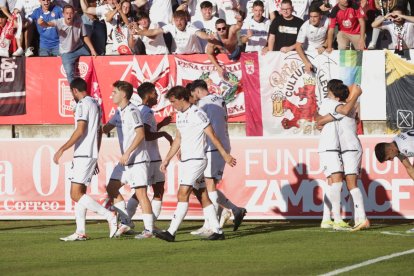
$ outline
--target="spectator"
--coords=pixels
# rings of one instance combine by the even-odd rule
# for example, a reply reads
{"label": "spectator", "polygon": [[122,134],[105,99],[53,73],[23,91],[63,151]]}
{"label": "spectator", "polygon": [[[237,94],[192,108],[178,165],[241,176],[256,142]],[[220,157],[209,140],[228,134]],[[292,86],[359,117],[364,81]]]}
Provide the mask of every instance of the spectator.
{"label": "spectator", "polygon": [[[395,6],[397,2],[396,0],[376,0],[374,1],[375,5],[375,10],[372,10],[367,13],[367,17],[368,17],[367,23],[371,21],[371,27],[374,20],[371,19],[372,17],[376,19],[379,16],[384,16],[390,12]],[[377,43],[379,35],[381,30],[377,28],[373,28],[372,33],[371,39],[368,45],[368,49],[370,50],[378,48],[377,47]]]}
{"label": "spectator", "polygon": [[[183,4],[187,5],[187,10],[189,13],[191,17],[201,18],[202,16],[202,8],[201,6],[205,0],[188,0]],[[217,12],[217,0],[209,0],[208,3],[209,1],[212,5],[211,4],[212,10],[212,15],[214,15],[215,16]]]}
{"label": "spectator", "polygon": [[30,17],[35,24],[37,28],[39,35],[39,56],[59,56],[59,36],[57,32],[56,28],[44,28],[40,26],[37,22],[38,19],[41,18],[46,22],[58,19],[63,17],[62,10],[60,7],[52,5],[50,0],[41,0],[41,7],[35,9]]}
{"label": "spectator", "polygon": [[305,66],[305,71],[310,74],[315,69],[312,64],[306,55],[304,51],[317,51],[319,55],[325,51],[326,47],[327,32],[329,26],[329,22],[328,18],[324,17],[319,7],[315,6],[311,6],[309,12],[309,19],[301,27],[297,39],[296,46],[296,50],[298,54],[301,58]]}
{"label": "spectator", "polygon": [[0,0],[0,9],[7,18],[11,18],[11,15],[8,8],[7,7],[7,1],[5,0]]}
{"label": "spectator", "polygon": [[54,27],[57,29],[59,36],[59,49],[62,59],[62,63],[66,73],[68,82],[71,83],[74,78],[74,66],[77,60],[81,56],[91,55],[85,46],[85,43],[94,57],[96,53],[90,40],[86,33],[86,29],[80,16],[76,14],[73,7],[69,5],[66,5],[63,10],[63,18],[46,22],[40,17],[38,20],[38,24],[43,27]]}
{"label": "spectator", "polygon": [[25,56],[29,57],[34,55],[34,47],[32,47],[33,37],[35,30],[35,25],[32,21],[31,16],[34,10],[40,7],[40,1],[32,0],[17,0],[13,13],[17,14],[17,13],[21,14],[23,27],[22,31],[22,35],[20,41],[20,45],[24,47],[25,51],[23,53],[23,47],[19,48],[14,55],[21,55],[25,54]]}
{"label": "spectator", "polygon": [[379,17],[372,23],[372,27],[381,29],[382,30],[387,30],[390,32],[394,48],[396,53],[409,59],[409,49],[414,48],[414,23],[414,16],[410,16],[406,15],[406,11],[404,7],[396,6],[392,11],[384,16]]}
{"label": "spectator", "polygon": [[0,57],[9,57],[11,53],[11,44],[12,46],[14,39],[15,41],[14,30],[16,27],[16,22],[11,22],[12,19],[8,19],[8,17],[1,9],[0,11]]}
{"label": "spectator", "polygon": [[299,30],[303,23],[303,20],[297,17],[292,14],[293,8],[291,0],[283,0],[281,4],[281,16],[276,17],[271,24],[269,30],[268,46],[264,48],[262,52],[265,53],[270,50],[271,51],[280,51],[286,53],[295,49],[296,41]]}
{"label": "spectator", "polygon": [[[106,39],[107,39],[105,21],[100,21],[95,14],[83,13],[82,16],[82,20],[86,28],[88,37],[90,37],[92,43],[94,48],[98,55],[105,55]],[[95,7],[101,2],[92,0],[87,0],[89,7]]]}
{"label": "spectator", "polygon": [[253,4],[253,17],[246,18],[243,24],[241,31],[241,39],[242,43],[246,43],[245,52],[252,52],[256,51],[261,52],[263,48],[267,46],[267,40],[270,24],[270,20],[264,17],[263,18],[264,6],[263,1],[257,0]]}
{"label": "spectator", "polygon": [[[276,4],[277,1],[271,0],[260,0],[263,4],[264,9],[263,16],[271,20],[274,20],[276,16],[276,12],[278,13],[277,7]],[[254,14],[253,10],[255,1],[257,0],[244,0],[240,1],[240,8],[243,13],[246,14],[246,19],[248,19],[252,18]]]}
{"label": "spectator", "polygon": [[226,20],[225,21],[228,25],[232,25],[237,24],[237,22],[236,17],[240,16],[240,5],[239,0],[218,0],[216,1],[217,5],[218,13],[219,18]]}
{"label": "spectator", "polygon": [[[215,23],[219,18],[215,16],[213,16],[213,4],[209,1],[203,1],[200,5],[201,11],[201,15],[192,17],[192,18],[191,22],[193,26],[202,31],[208,34],[214,34],[215,32]],[[206,47],[207,45],[207,41],[202,39],[199,39],[203,52],[205,52]]]}
{"label": "spectator", "polygon": [[[159,29],[159,25],[150,21],[149,16],[147,13],[141,11],[138,13],[137,20],[138,24],[133,23],[129,37],[129,45],[132,50],[137,47],[136,45],[139,40],[144,44],[145,50],[144,54],[151,55],[164,54],[168,54],[168,48],[167,48],[162,34],[158,34],[152,37],[142,36],[137,36],[138,31],[140,30]],[[139,50],[140,54],[143,52]]]}
{"label": "spectator", "polygon": [[153,0],[151,5],[150,7],[149,14],[151,22],[157,23],[160,27],[163,27],[164,25],[172,23],[173,15],[172,5],[172,1],[170,0]]}
{"label": "spectator", "polygon": [[309,13],[309,10],[312,0],[292,0],[292,6],[294,7],[293,12],[293,14],[297,17],[302,19],[303,20],[308,19],[307,17]]}
{"label": "spectator", "polygon": [[350,0],[338,0],[338,4],[331,10],[330,17],[330,23],[328,32],[327,47],[326,51],[329,53],[333,50],[332,46],[333,42],[334,32],[335,26],[338,25],[338,32],[337,36],[338,48],[340,50],[348,49],[351,42],[356,50],[364,50],[365,46],[365,20],[364,18],[365,14],[361,7],[356,4]]}
{"label": "spectator", "polygon": [[137,34],[150,37],[158,35],[164,33],[171,33],[173,40],[172,53],[177,54],[187,54],[202,53],[202,51],[198,38],[204,39],[206,40],[210,38],[206,33],[197,29],[193,26],[187,22],[187,12],[179,10],[175,12],[173,17],[174,21],[174,24],[167,24],[161,28],[145,30],[138,30]]}
{"label": "spectator", "polygon": [[216,58],[216,54],[221,53],[227,54],[228,58],[233,61],[238,60],[242,52],[241,48],[238,44],[237,36],[237,32],[241,29],[242,24],[242,20],[241,16],[237,16],[237,24],[233,25],[229,27],[224,20],[220,18],[216,22],[216,31],[215,40],[210,40],[207,48],[207,52],[209,60],[214,64],[221,78],[227,78],[226,74],[225,69],[220,66]]}

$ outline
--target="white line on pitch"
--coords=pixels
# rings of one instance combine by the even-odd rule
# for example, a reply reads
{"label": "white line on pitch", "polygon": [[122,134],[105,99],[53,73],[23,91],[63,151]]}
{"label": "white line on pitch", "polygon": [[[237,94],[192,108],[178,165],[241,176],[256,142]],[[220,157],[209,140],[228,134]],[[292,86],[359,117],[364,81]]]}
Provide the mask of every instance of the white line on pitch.
{"label": "white line on pitch", "polygon": [[370,265],[376,263],[386,260],[405,255],[412,254],[414,253],[414,249],[395,253],[388,255],[369,260],[366,261],[361,263],[349,266],[339,269],[329,272],[325,274],[321,274],[320,276],[326,276],[337,275],[341,273],[347,272],[358,268]]}

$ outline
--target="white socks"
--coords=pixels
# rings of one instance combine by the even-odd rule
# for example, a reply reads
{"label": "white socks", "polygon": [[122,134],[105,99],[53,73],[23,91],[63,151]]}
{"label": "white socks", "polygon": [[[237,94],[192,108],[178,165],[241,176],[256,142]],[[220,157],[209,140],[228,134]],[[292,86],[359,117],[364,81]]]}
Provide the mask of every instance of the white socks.
{"label": "white socks", "polygon": [[209,221],[210,227],[213,231],[213,232],[221,234],[222,232],[221,227],[220,229],[219,223],[217,218],[217,214],[216,212],[213,204],[212,204],[208,206],[204,208],[203,207],[203,212]]}
{"label": "white socks", "polygon": [[154,198],[151,202],[152,209],[154,217],[154,221],[155,220],[159,217],[161,210],[162,205],[162,201],[154,200]]}
{"label": "white socks", "polygon": [[326,190],[324,194],[323,203],[323,216],[322,221],[332,220],[331,219],[331,209],[332,205],[330,197],[330,193],[331,187],[332,186],[328,185],[326,186]]}
{"label": "white socks", "polygon": [[132,218],[135,214],[139,203],[134,197],[132,197],[128,200],[127,205],[127,207],[126,207],[129,218],[132,219]]}
{"label": "white socks", "polygon": [[113,216],[113,214],[102,206],[88,195],[85,194],[79,199],[78,204],[80,204],[85,208],[90,210],[103,216],[109,221]]}
{"label": "white socks", "polygon": [[217,214],[218,206],[218,201],[217,203],[218,197],[218,192],[216,191],[212,191],[214,192],[208,192],[208,196],[212,203],[216,211]]}
{"label": "white socks", "polygon": [[86,216],[87,209],[81,204],[76,203],[75,208],[76,229],[76,233],[79,234],[85,235]]}
{"label": "white socks", "polygon": [[153,218],[153,214],[143,214],[143,216],[144,228],[152,233],[153,229],[153,222],[154,222]]}
{"label": "white socks", "polygon": [[170,224],[168,231],[170,234],[175,235],[176,231],[177,231],[179,226],[183,220],[187,212],[188,208],[188,202],[178,202],[177,205],[175,212]]}
{"label": "white socks", "polygon": [[330,199],[331,200],[332,208],[332,214],[335,222],[338,222],[342,220],[340,212],[340,202],[341,196],[342,182],[336,182],[331,185],[329,200]]}
{"label": "white socks", "polygon": [[355,223],[357,223],[366,220],[366,216],[362,194],[358,186],[350,191],[354,204],[355,219]]}

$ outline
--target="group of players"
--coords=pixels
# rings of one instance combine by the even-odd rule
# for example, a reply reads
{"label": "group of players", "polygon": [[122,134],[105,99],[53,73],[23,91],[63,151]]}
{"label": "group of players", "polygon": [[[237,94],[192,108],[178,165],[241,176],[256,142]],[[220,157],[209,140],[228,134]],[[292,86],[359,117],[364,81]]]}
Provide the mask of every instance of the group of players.
{"label": "group of players", "polygon": [[[110,238],[133,232],[135,226],[132,220],[139,204],[141,205],[144,230],[135,236],[136,240],[154,237],[173,243],[177,231],[187,212],[190,194],[194,193],[202,206],[205,221],[203,226],[190,234],[201,236],[208,240],[221,240],[225,238],[222,228],[225,216],[223,210],[231,210],[234,216],[234,232],[238,229],[246,213],[246,209],[236,206],[216,187],[222,177],[225,164],[236,166],[236,159],[230,155],[230,144],[227,126],[227,111],[225,103],[221,96],[209,93],[207,85],[203,80],[196,80],[185,87],[175,86],[168,91],[166,97],[177,112],[176,121],[177,132],[174,139],[166,132],[158,130],[171,122],[170,116],[157,124],[151,108],[158,102],[158,97],[154,84],[146,82],[140,85],[137,90],[142,102],[139,106],[132,104],[133,87],[129,82],[117,81],[113,84],[112,99],[118,108],[115,114],[105,126],[101,127],[101,112],[99,103],[87,94],[87,84],[82,78],[75,78],[69,86],[77,104],[75,114],[75,129],[71,137],[54,155],[54,162],[58,163],[59,159],[65,150],[75,145],[71,174],[71,197],[75,203],[76,233],[60,239],[64,241],[82,241],[87,239],[85,232],[86,211],[88,209],[105,217],[109,224]],[[323,99],[316,118],[317,126],[321,131],[319,146],[320,163],[328,180],[328,188],[324,196],[323,218],[320,227],[344,231],[357,231],[369,228],[370,223],[366,216],[362,194],[357,184],[357,178],[361,169],[362,147],[356,131],[356,118],[355,105],[363,90],[357,85],[346,86],[341,80],[333,79],[328,82],[328,96]],[[111,175],[107,188],[108,197],[113,201],[113,208],[121,220],[118,224],[118,217],[86,194],[86,189],[93,175],[99,172],[97,161],[102,133],[108,133],[116,127],[120,146],[121,156]],[[164,175],[171,160],[176,154],[179,160],[178,175],[179,186],[177,206],[168,230],[160,230],[153,225],[161,211],[165,180]],[[406,168],[409,175],[414,179],[414,168],[407,158],[414,155],[414,131],[398,135],[392,143],[379,143],[375,148],[375,153],[379,163],[398,157]],[[341,191],[344,179],[353,201],[354,225],[351,226],[341,219]],[[170,151],[162,161],[157,141],[162,136],[171,143]],[[126,182],[136,191],[126,204],[119,190]],[[152,186],[154,193],[152,200],[148,198],[147,187]]]}
{"label": "group of players", "polygon": [[[166,97],[177,112],[176,121],[177,131],[174,139],[166,132],[158,130],[172,120],[168,117],[157,124],[151,108],[158,102],[155,86],[151,83],[143,83],[136,89],[143,103],[138,106],[132,104],[133,86],[125,81],[116,81],[113,85],[112,100],[118,108],[115,114],[105,126],[101,126],[101,111],[99,103],[87,94],[87,84],[82,78],[76,78],[69,85],[76,103],[75,118],[75,129],[71,137],[54,155],[54,162],[57,164],[63,152],[74,145],[74,153],[71,171],[71,198],[76,202],[75,207],[76,230],[74,234],[60,239],[64,241],[82,241],[87,239],[85,229],[86,212],[88,209],[105,217],[109,224],[110,238],[133,232],[134,225],[131,219],[135,214],[138,204],[141,205],[144,230],[134,238],[139,239],[155,237],[171,242],[175,240],[175,235],[188,210],[189,197],[193,192],[201,203],[205,220],[204,225],[190,234],[201,236],[208,240],[221,240],[225,238],[222,228],[225,220],[218,221],[223,209],[232,211],[234,218],[234,232],[238,229],[246,214],[246,209],[234,205],[216,186],[222,177],[225,164],[236,166],[236,159],[230,155],[230,144],[227,126],[227,110],[223,98],[209,93],[207,85],[203,80],[197,80],[185,87],[177,86],[170,89]],[[103,133],[108,133],[116,127],[121,151],[121,156],[111,175],[107,188],[108,197],[113,200],[113,207],[121,221],[110,211],[102,206],[85,193],[93,175],[98,173],[97,159]],[[171,159],[177,155],[179,159],[178,175],[179,185],[177,206],[170,225],[166,231],[162,231],[155,227],[154,223],[160,214],[164,189],[164,175]],[[162,160],[159,152],[157,139],[164,137],[170,142],[171,147],[166,157]],[[119,190],[126,182],[136,191],[126,204]],[[155,193],[152,200],[148,199],[147,189],[151,185]]]}

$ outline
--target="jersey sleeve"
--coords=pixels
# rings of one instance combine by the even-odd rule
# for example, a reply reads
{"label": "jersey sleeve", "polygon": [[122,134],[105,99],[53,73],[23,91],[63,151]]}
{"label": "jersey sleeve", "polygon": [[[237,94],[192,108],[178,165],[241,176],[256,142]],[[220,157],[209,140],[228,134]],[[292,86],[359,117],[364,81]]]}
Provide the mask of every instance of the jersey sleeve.
{"label": "jersey sleeve", "polygon": [[88,121],[88,110],[87,105],[83,102],[79,102],[76,107],[75,117],[75,121]]}
{"label": "jersey sleeve", "polygon": [[296,41],[300,43],[305,43],[306,39],[306,34],[307,22],[305,22],[300,28]]}
{"label": "jersey sleeve", "polygon": [[173,33],[174,31],[174,26],[171,24],[167,24],[163,26],[162,25],[162,29],[164,33]]}
{"label": "jersey sleeve", "polygon": [[196,118],[195,120],[203,127],[201,128],[206,128],[210,123],[210,122],[207,115],[204,111],[200,110],[198,110],[197,112],[196,110],[195,117]]}
{"label": "jersey sleeve", "polygon": [[130,114],[130,118],[129,118],[134,129],[138,128],[143,127],[143,122],[141,114],[139,110],[137,109],[132,109]]}

